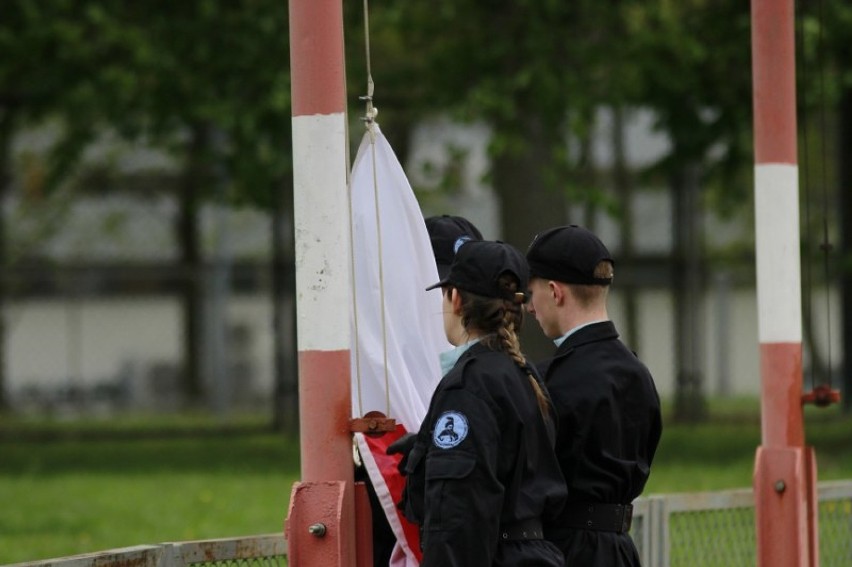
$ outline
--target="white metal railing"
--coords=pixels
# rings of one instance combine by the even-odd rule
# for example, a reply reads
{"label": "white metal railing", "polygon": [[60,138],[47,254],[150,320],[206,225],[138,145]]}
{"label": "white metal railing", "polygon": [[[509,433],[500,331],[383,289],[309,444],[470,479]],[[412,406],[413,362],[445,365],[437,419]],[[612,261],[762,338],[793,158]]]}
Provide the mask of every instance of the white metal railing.
{"label": "white metal railing", "polygon": [[[647,567],[727,567],[752,566],[756,563],[755,502],[752,488],[712,492],[655,495],[638,499],[634,504],[634,521],[631,534],[639,550],[643,565]],[[852,567],[852,481],[820,482],[818,486],[820,567]]]}
{"label": "white metal railing", "polygon": [[[634,519],[631,532],[645,567],[727,567],[752,566],[756,564],[756,538],[754,526],[754,497],[751,488],[726,491],[656,495],[637,499],[634,503]],[[15,564],[11,567],[281,567],[286,566],[287,544],[282,533],[236,538],[145,545],[49,560]],[[818,483],[820,551],[820,567],[852,567],[852,481]]]}
{"label": "white metal railing", "polygon": [[236,565],[247,567],[282,567],[286,564],[287,544],[282,533],[222,539],[167,543],[152,545],[143,545],[55,559],[15,564],[13,567],[182,567],[203,565],[225,567]]}

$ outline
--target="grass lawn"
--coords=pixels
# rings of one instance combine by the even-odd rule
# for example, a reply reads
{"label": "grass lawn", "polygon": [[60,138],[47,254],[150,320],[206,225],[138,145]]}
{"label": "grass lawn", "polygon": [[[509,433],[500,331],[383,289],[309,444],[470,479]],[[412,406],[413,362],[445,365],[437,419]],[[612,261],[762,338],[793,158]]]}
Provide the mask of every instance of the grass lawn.
{"label": "grass lawn", "polygon": [[192,426],[191,432],[179,427],[168,433],[124,424],[102,436],[97,435],[98,424],[65,425],[61,435],[51,426],[33,438],[34,427],[15,427],[22,437],[0,436],[0,565],[143,544],[281,532],[291,489],[300,472],[297,440],[249,427],[228,431]]}
{"label": "grass lawn", "polygon": [[[0,565],[143,544],[281,532],[292,485],[299,475],[298,440],[263,430],[257,420],[221,428],[207,420],[189,423],[183,418],[171,423],[149,417],[138,421],[126,418],[106,422],[32,423],[0,418]],[[754,453],[761,438],[755,403],[734,411],[712,409],[713,420],[694,426],[667,424],[646,494],[750,487]],[[852,420],[832,409],[808,411],[807,437],[817,450],[820,480],[852,479]]]}
{"label": "grass lawn", "polygon": [[[663,436],[654,463],[651,476],[645,490],[645,494],[722,490],[751,487],[755,453],[761,441],[759,402],[746,400],[720,406],[718,402],[711,405],[710,412],[711,418],[708,422],[695,425],[679,425],[664,421]],[[852,416],[842,416],[837,406],[821,409],[808,406],[805,412],[806,443],[816,448],[819,481],[852,479]]]}

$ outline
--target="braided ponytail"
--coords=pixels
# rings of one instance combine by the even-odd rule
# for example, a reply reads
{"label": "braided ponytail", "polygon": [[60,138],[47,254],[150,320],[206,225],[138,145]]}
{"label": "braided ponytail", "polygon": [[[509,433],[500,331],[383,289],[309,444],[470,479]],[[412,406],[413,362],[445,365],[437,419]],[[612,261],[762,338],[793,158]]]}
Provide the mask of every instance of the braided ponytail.
{"label": "braided ponytail", "polygon": [[466,293],[462,294],[462,323],[466,328],[469,324],[483,332],[496,334],[500,344],[492,347],[504,350],[528,377],[543,417],[550,414],[550,402],[541,385],[534,375],[521,350],[521,344],[517,337],[523,321],[523,305],[526,298],[518,289],[518,281],[510,275],[504,273],[499,280],[499,286],[513,299],[502,299],[488,298]]}
{"label": "braided ponytail", "polygon": [[540,384],[533,374],[520,349],[520,345],[516,330],[516,322],[522,319],[521,307],[523,300],[523,294],[521,294],[520,302],[504,300],[504,313],[501,326],[498,333],[505,351],[526,374],[534,392],[541,412],[545,418],[550,414],[549,401]]}
{"label": "braided ponytail", "polygon": [[[550,402],[541,385],[534,375],[521,350],[517,332],[521,326],[523,318],[522,307],[526,297],[519,289],[519,283],[515,277],[509,274],[500,275],[498,283],[505,296],[513,299],[505,299],[481,296],[456,288],[461,298],[461,319],[464,328],[471,327],[488,336],[482,340],[491,347],[506,352],[527,376],[537,400],[539,408],[543,416],[547,417],[550,412]],[[449,293],[452,288],[446,287],[444,294]]]}

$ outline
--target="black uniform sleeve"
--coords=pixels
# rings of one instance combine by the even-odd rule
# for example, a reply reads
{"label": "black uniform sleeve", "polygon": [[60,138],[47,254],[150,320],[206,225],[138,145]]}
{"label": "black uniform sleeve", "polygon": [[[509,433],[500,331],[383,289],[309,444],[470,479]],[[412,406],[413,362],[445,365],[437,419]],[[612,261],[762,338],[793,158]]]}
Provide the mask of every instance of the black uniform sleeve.
{"label": "black uniform sleeve", "polygon": [[501,434],[498,420],[488,403],[465,390],[457,389],[442,392],[434,407],[431,440],[425,458],[425,492],[424,521],[422,527],[423,567],[472,567],[492,565],[497,545],[504,488],[497,479],[498,455]]}

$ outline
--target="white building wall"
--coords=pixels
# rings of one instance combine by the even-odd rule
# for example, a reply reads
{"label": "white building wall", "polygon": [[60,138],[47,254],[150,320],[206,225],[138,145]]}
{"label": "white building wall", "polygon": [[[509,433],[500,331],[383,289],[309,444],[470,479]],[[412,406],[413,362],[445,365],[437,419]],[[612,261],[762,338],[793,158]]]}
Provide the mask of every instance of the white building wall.
{"label": "white building wall", "polygon": [[[154,367],[177,369],[181,358],[181,310],[176,298],[159,297],[140,299],[57,299],[14,302],[8,310],[9,325],[6,348],[10,393],[20,394],[25,387],[58,388],[73,386],[89,388],[130,376],[139,381],[146,381]],[[720,395],[721,371],[727,370],[730,395],[758,395],[760,386],[756,303],[753,289],[739,288],[727,292],[728,307],[720,309],[718,291],[710,289],[705,297],[704,347],[706,356],[703,371],[706,394]],[[270,302],[266,297],[231,297],[227,307],[228,327],[241,326],[248,330],[247,350],[238,354],[249,366],[247,375],[232,374],[229,389],[237,388],[256,399],[270,396],[273,388],[273,340]],[[672,396],[675,386],[675,349],[673,302],[667,290],[650,290],[638,293],[639,338],[636,344],[628,344],[652,371],[662,396]],[[828,305],[824,290],[813,295],[815,331],[822,359],[838,368],[842,363],[838,294],[833,292]],[[619,328],[624,329],[623,297],[614,289],[611,297],[610,316]],[[723,333],[717,328],[721,311],[727,312],[728,321]],[[810,371],[810,356],[806,347],[804,367],[807,387]],[[145,395],[146,384],[136,384],[133,391]]]}

